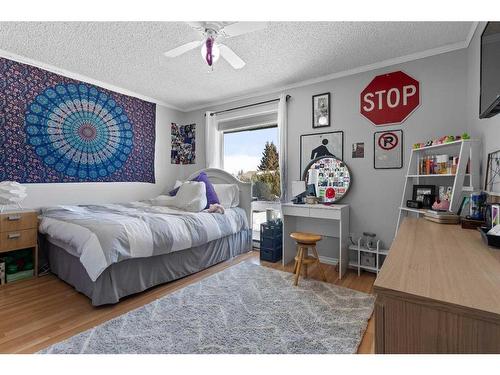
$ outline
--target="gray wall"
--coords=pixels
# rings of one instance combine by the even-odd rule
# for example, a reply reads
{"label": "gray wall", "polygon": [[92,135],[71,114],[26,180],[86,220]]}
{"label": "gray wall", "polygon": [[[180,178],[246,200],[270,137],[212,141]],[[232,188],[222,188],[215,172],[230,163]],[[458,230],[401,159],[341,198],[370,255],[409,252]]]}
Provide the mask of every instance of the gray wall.
{"label": "gray wall", "polygon": [[[449,134],[460,134],[467,129],[465,102],[467,85],[467,50],[459,50],[377,70],[323,82],[285,91],[293,97],[289,101],[288,117],[289,121],[288,148],[289,182],[299,179],[299,143],[301,134],[322,132],[311,128],[311,96],[330,91],[332,103],[332,126],[321,131],[344,130],[344,159],[351,169],[353,176],[352,188],[343,202],[351,205],[350,218],[350,231],[355,234],[364,231],[374,231],[384,242],[387,247],[391,244],[394,232],[411,145],[414,143]],[[359,95],[366,85],[377,75],[398,70],[402,70],[420,81],[421,105],[401,126],[391,126],[378,129],[359,114]],[[373,132],[383,130],[402,129],[404,133],[404,168],[396,170],[374,170],[373,165]],[[218,110],[278,97],[278,93],[267,95],[187,113],[185,117],[186,122],[195,122],[200,125],[204,124],[204,110]],[[197,159],[199,163],[204,162],[204,136],[202,126],[198,126],[197,139]],[[365,159],[351,159],[351,148],[353,142],[365,142]]]}
{"label": "gray wall", "polygon": [[486,23],[480,23],[475,33],[467,50],[468,81],[467,84],[467,119],[469,124],[470,130],[473,135],[481,140],[482,150],[482,176],[481,180],[484,184],[484,171],[486,170],[487,154],[500,149],[500,114],[489,119],[479,119],[480,72],[480,37]]}

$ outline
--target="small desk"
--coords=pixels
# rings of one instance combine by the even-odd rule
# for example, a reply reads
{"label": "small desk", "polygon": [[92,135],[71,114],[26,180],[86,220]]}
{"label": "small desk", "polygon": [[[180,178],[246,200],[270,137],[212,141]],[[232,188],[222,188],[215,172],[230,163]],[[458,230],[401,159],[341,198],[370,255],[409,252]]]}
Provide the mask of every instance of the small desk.
{"label": "small desk", "polygon": [[[290,233],[297,231],[315,233],[327,237],[339,238],[339,255],[338,259],[339,279],[345,274],[348,264],[348,247],[349,225],[349,205],[337,204],[328,206],[320,204],[302,204],[282,203],[283,227],[283,263],[284,265],[292,261],[296,254],[296,248],[295,243],[290,237]],[[335,259],[332,251],[322,257]]]}

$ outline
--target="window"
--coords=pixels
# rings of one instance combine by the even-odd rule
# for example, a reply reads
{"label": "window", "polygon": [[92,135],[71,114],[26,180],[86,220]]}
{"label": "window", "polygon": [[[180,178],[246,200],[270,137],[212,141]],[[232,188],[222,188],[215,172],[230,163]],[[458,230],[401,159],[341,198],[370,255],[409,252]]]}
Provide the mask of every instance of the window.
{"label": "window", "polygon": [[258,127],[250,129],[224,132],[224,169],[243,181],[252,182],[252,193],[254,201],[252,205],[252,221],[254,244],[260,237],[260,224],[266,221],[266,209],[280,210],[279,200],[280,196],[280,180],[278,154],[278,130],[277,125]]}
{"label": "window", "polygon": [[278,153],[278,129],[276,125],[271,126],[242,130],[224,132],[224,169],[243,181],[252,182],[253,186],[252,192],[254,199],[261,201],[278,201],[280,196],[280,183]]}

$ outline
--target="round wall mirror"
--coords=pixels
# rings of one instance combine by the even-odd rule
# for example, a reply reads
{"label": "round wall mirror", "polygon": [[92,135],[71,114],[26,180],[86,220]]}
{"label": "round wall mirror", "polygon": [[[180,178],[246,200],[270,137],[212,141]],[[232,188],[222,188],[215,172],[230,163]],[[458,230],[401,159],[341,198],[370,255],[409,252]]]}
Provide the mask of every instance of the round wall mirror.
{"label": "round wall mirror", "polygon": [[351,177],[349,169],[345,163],[341,160],[331,156],[324,156],[311,161],[305,169],[302,178],[306,183],[307,191],[310,192],[313,184],[315,194],[322,203],[334,203],[340,201],[347,193],[349,189],[351,181]]}

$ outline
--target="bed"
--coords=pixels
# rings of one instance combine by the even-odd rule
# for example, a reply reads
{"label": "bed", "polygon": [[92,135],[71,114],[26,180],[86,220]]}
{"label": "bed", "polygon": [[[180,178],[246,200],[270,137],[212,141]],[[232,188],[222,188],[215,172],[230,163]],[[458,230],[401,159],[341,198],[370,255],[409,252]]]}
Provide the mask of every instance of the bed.
{"label": "bed", "polygon": [[[239,189],[239,207],[229,208],[223,215],[216,213],[193,213],[157,206],[148,201],[119,204],[50,207],[42,210],[39,232],[44,233],[43,246],[47,255],[52,273],[88,297],[94,306],[117,303],[123,297],[143,291],[154,286],[184,277],[251,250],[251,184],[242,182],[226,172],[218,169],[203,169],[213,184],[236,184]],[[191,180],[202,171],[198,171],[187,179]]]}

